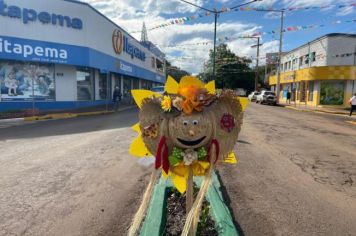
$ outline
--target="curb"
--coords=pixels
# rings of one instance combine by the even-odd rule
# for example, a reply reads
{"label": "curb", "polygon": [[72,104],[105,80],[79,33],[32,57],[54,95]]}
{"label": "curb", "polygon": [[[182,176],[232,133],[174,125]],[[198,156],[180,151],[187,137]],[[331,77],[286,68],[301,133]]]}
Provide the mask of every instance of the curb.
{"label": "curb", "polygon": [[12,123],[17,122],[15,123],[19,122],[22,122],[26,120],[23,118],[13,118],[11,119],[0,119],[0,124],[5,123]]}
{"label": "curb", "polygon": [[[37,121],[41,120],[60,119],[66,119],[80,117],[97,115],[101,115],[114,113],[114,111],[95,111],[93,112],[74,113],[60,113],[50,114],[43,116],[37,116],[21,118],[22,119],[24,119],[24,121]],[[120,113],[120,111],[124,111],[136,107],[134,106],[130,106],[118,110]]]}
{"label": "curb", "polygon": [[[155,186],[154,190],[147,213],[140,232],[140,236],[160,236],[163,234],[166,222],[165,220],[166,212],[166,202],[167,188],[173,186],[171,180],[165,180],[161,177],[158,184]],[[225,205],[222,192],[220,183],[216,174],[214,172],[212,183],[209,187],[206,198],[210,203],[211,209],[211,215],[214,220],[216,224],[216,229],[220,236],[240,236],[233,222],[232,216],[227,206]],[[204,177],[195,177],[194,181],[199,187],[202,184]]]}
{"label": "curb", "polygon": [[342,115],[348,115],[347,112],[331,111],[317,109],[313,110],[304,109],[300,108],[298,108],[291,106],[283,106],[286,108],[295,110],[299,111],[308,112],[314,112],[325,113],[329,114]]}

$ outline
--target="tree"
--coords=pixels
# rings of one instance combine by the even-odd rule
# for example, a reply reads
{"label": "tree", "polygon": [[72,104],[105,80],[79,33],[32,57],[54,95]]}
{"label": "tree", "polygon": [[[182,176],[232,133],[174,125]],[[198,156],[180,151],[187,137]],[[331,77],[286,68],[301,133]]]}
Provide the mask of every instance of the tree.
{"label": "tree", "polygon": [[[251,92],[254,88],[254,77],[255,75],[254,70],[250,69],[251,60],[245,57],[240,57],[235,54],[230,50],[226,44],[220,44],[216,49],[216,78],[215,80],[217,88],[227,88],[232,89],[239,88],[243,88]],[[206,82],[213,79],[213,52],[211,49],[208,61],[204,65],[204,71],[198,76]]]}
{"label": "tree", "polygon": [[182,77],[188,75],[190,75],[190,73],[179,68],[179,67],[174,66],[173,67],[169,61],[166,61],[166,65],[167,75],[169,75],[173,77],[173,78],[179,82]]}

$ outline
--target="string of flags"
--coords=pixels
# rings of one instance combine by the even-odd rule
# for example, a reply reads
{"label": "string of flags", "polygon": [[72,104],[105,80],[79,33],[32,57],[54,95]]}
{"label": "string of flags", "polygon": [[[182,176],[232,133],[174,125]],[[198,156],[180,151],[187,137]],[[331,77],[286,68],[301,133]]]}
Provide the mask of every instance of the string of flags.
{"label": "string of flags", "polygon": [[[218,43],[219,42],[224,42],[236,40],[240,39],[255,38],[260,37],[264,35],[272,35],[278,33],[275,31],[268,31],[266,32],[261,32],[247,33],[240,36],[234,37],[222,36],[217,38]],[[282,31],[286,33],[290,32],[315,29],[328,26],[325,24],[311,24],[313,25],[293,26],[288,26]],[[205,42],[200,42],[187,44],[169,45],[159,45],[160,47],[165,48],[176,48],[189,46],[204,45],[208,45],[213,44],[213,41],[203,41]],[[347,20],[343,21],[339,20],[331,22],[331,25],[347,23],[356,23],[356,19],[352,19],[354,20]]]}
{"label": "string of flags", "polygon": [[[210,12],[205,12],[201,13],[197,13],[193,15],[184,17],[176,18],[169,21],[155,26],[147,29],[148,30],[153,30],[173,25],[181,25],[185,23],[186,22],[198,19],[212,15],[212,13]],[[287,11],[308,10],[315,10],[319,9],[319,10],[328,8],[333,7],[335,7],[339,9],[351,7],[356,7],[356,1],[355,3],[338,5],[332,5],[332,4],[309,7],[291,7],[279,9],[278,10],[283,11]],[[249,11],[272,11],[277,10],[272,7],[242,7],[233,9],[226,7],[222,7],[221,10],[222,13],[234,11],[242,11],[240,12]],[[141,33],[141,31],[134,31],[130,33]]]}
{"label": "string of flags", "polygon": [[[243,38],[259,37],[265,35],[269,35],[278,33],[278,32],[271,30],[273,31],[259,32],[255,32],[251,34],[246,33],[241,36],[235,37],[229,37],[223,36],[225,37],[219,37],[218,40],[220,42],[235,40]],[[328,26],[325,24],[312,24],[310,25],[294,26],[290,26],[283,29],[282,31],[285,32],[289,32],[305,30],[314,29]],[[343,21],[339,20],[331,22],[331,25],[347,23],[356,23],[356,19],[352,19],[354,20],[347,20]]]}
{"label": "string of flags", "polygon": [[[338,54],[328,55],[321,53],[314,55],[311,53],[308,55],[304,55],[305,59],[314,58],[318,60],[324,59],[328,57],[335,58],[342,58],[346,57],[355,56],[356,58],[356,51],[354,52],[340,53]],[[215,61],[217,65],[221,64],[226,65],[232,62],[244,62],[244,60],[248,59],[253,60],[257,60],[257,58],[258,57],[252,56],[246,56],[236,55],[239,57],[238,59],[229,57],[227,58],[219,58]],[[179,61],[199,60],[200,61],[205,59],[205,57],[200,57],[184,56],[176,57],[168,55],[170,59],[170,60]],[[293,55],[294,56],[287,56],[287,60],[292,60],[300,58],[301,57],[297,56]],[[260,60],[270,59],[269,57],[263,56],[258,58]],[[278,56],[271,56],[277,60]]]}

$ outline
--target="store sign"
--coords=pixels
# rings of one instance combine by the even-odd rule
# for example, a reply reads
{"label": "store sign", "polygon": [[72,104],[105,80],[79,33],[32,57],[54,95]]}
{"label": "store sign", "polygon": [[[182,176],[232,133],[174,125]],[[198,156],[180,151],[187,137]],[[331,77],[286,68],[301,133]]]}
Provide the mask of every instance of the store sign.
{"label": "store sign", "polygon": [[57,48],[44,46],[42,45],[35,45],[28,43],[21,43],[20,41],[14,42],[11,40],[5,39],[1,37],[0,38],[0,54],[16,55],[22,58],[26,59],[33,60],[33,58],[38,58],[40,62],[42,58],[46,58],[52,61],[67,60],[68,58],[68,52],[64,49]]}
{"label": "store sign", "polygon": [[73,18],[59,14],[51,13],[43,11],[39,12],[33,9],[26,8],[22,8],[18,6],[12,5],[8,5],[2,0],[0,0],[0,16],[7,17],[14,19],[22,19],[23,23],[27,24],[30,22],[34,22],[39,21],[44,24],[61,25],[59,26],[65,27],[81,30],[83,27],[83,23],[81,19],[77,18]]}
{"label": "store sign", "polygon": [[115,53],[119,55],[120,54],[123,52],[124,52],[130,55],[132,59],[136,58],[141,60],[144,61],[145,61],[146,57],[145,53],[137,47],[131,43],[130,42],[129,38],[124,35],[120,30],[117,29],[113,31],[112,40],[112,42]]}

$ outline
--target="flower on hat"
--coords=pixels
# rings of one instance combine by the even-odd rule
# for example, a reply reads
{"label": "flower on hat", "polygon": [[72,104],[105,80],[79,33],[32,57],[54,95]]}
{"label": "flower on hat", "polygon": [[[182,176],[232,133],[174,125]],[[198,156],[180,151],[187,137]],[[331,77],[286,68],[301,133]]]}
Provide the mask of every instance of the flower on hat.
{"label": "flower on hat", "polygon": [[164,96],[161,103],[161,106],[164,111],[167,112],[171,111],[172,103],[172,101],[170,97],[168,96]]}

